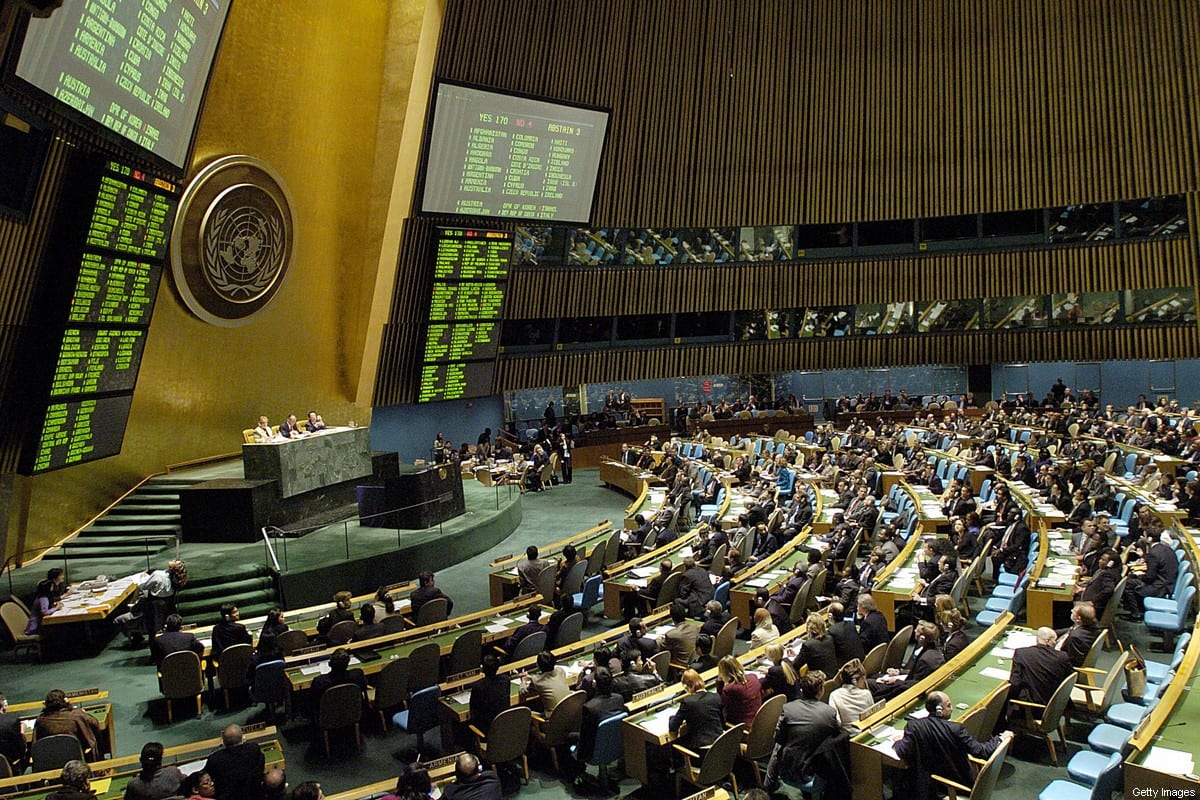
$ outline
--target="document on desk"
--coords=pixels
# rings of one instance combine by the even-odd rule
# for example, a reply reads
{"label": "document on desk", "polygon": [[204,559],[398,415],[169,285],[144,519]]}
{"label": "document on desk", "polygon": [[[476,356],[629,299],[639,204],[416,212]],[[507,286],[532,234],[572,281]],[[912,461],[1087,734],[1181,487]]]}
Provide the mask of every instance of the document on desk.
{"label": "document on desk", "polygon": [[629,573],[639,578],[648,578],[658,573],[660,569],[658,565],[634,568],[629,571]]}
{"label": "document on desk", "polygon": [[508,630],[512,624],[511,620],[504,618],[497,618],[485,625],[485,630],[491,633],[500,633]]}
{"label": "document on desk", "polygon": [[1025,631],[1014,631],[1007,634],[1003,647],[1014,650],[1022,647],[1031,646],[1036,644],[1036,636],[1034,633]]}
{"label": "document on desk", "polygon": [[1175,775],[1186,775],[1192,773],[1195,767],[1191,753],[1175,750],[1155,745],[1149,748],[1142,764],[1145,768]]}
{"label": "document on desk", "polygon": [[880,752],[897,761],[901,760],[894,750],[895,741],[899,739],[902,735],[900,731],[890,726],[884,725],[877,728],[871,731],[872,736],[880,740],[870,746]]}
{"label": "document on desk", "polygon": [[196,760],[176,765],[177,767],[184,776],[189,776],[203,769],[207,762],[207,758]]}
{"label": "document on desk", "polygon": [[669,722],[671,717],[675,712],[675,708],[669,707],[658,710],[651,714],[639,723],[640,727],[657,736],[666,736],[669,732]]}
{"label": "document on desk", "polygon": [[996,667],[987,667],[981,670],[980,674],[986,677],[1002,680],[1008,680],[1010,677],[1010,672]]}

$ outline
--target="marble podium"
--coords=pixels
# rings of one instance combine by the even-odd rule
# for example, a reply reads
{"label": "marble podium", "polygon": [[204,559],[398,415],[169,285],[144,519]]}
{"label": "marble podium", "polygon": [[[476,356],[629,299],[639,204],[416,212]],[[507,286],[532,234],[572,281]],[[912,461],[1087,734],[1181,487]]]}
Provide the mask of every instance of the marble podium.
{"label": "marble podium", "polygon": [[359,479],[372,474],[372,462],[369,439],[369,428],[339,428],[297,438],[263,443],[243,444],[243,469],[246,480],[277,480],[281,498],[288,498],[324,487]]}

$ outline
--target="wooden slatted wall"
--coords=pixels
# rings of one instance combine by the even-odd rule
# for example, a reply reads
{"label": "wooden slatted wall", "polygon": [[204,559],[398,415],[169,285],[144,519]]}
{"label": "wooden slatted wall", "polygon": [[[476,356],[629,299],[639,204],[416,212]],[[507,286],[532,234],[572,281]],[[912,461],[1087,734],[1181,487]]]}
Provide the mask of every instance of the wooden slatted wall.
{"label": "wooden slatted wall", "polygon": [[[24,327],[33,322],[29,317],[39,279],[41,262],[71,148],[61,138],[55,138],[51,144],[41,181],[27,223],[8,219],[0,219],[0,406],[4,406],[6,418],[13,419],[14,400],[10,393],[20,391],[20,375],[15,375],[17,349]],[[7,425],[0,429],[0,473],[14,472],[19,456],[19,439],[25,432],[21,425]]]}
{"label": "wooden slatted wall", "polygon": [[[503,4],[449,0],[435,73],[444,78],[610,107],[614,111],[594,219],[598,226],[663,227],[726,226],[882,220],[1034,208],[1196,192],[1200,141],[1200,4],[1190,0],[844,0],[507,0]],[[1172,242],[1016,254],[996,253],[846,264],[517,273],[510,284],[510,314],[525,318],[746,308],[1188,285],[1196,283],[1196,245]],[[559,356],[502,362],[500,388],[683,374],[914,363],[973,363],[1005,359],[1186,357],[1197,353],[1196,331],[1097,331],[1068,336],[1060,332],[976,334],[962,352],[921,337],[846,341]],[[412,362],[387,362],[412,347],[396,340],[385,345],[376,400],[411,401]],[[392,318],[420,319],[407,288],[398,291]],[[414,327],[392,323],[387,337],[413,336]],[[405,241],[401,269],[417,269]],[[406,271],[397,285],[413,286]]]}

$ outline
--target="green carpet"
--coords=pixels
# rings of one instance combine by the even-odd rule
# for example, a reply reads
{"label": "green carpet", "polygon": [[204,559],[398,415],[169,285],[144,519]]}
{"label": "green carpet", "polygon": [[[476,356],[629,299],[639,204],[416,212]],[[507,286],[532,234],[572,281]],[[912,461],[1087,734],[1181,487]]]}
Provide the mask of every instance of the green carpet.
{"label": "green carpet", "polygon": [[[243,704],[230,711],[206,706],[201,719],[184,718],[168,726],[153,671],[143,651],[124,651],[117,640],[93,659],[15,666],[10,651],[3,654],[0,688],[12,702],[38,699],[49,689],[100,686],[109,690],[116,718],[117,754],[136,754],[145,741],[156,740],[170,745],[216,736],[229,722],[259,721],[260,712]],[[587,529],[606,519],[619,520],[629,499],[598,484],[597,470],[577,470],[574,484],[520,497],[523,520],[517,530],[496,547],[438,571],[438,584],[455,599],[455,611],[467,612],[488,606],[488,563],[499,555],[522,552],[528,544],[545,544]],[[327,795],[395,775],[398,765],[391,752],[412,743],[412,739],[394,729],[382,735],[368,718],[361,750],[325,758],[320,744],[312,745],[313,728],[302,721],[284,725],[283,736],[291,786],[305,780],[320,780]],[[1061,757],[1059,769],[1050,766],[1044,748],[1032,740],[1018,741],[995,794],[1013,800],[1033,799],[1054,778],[1066,778],[1066,757]],[[576,796],[555,778],[539,755],[532,758],[533,780],[519,792],[522,797],[557,798]],[[1090,726],[1078,723],[1068,731],[1072,754],[1083,744]],[[1128,623],[1118,622],[1118,633],[1123,641],[1145,641],[1144,629],[1136,630]],[[623,781],[620,793],[649,797],[633,781]],[[263,546],[251,544],[238,552],[260,561]],[[591,633],[606,623],[592,617]],[[1106,667],[1114,656],[1105,653],[1099,666]],[[224,552],[211,555],[217,563],[230,556]],[[738,785],[752,786],[748,774]],[[1151,652],[1150,657],[1162,660],[1163,654]]]}

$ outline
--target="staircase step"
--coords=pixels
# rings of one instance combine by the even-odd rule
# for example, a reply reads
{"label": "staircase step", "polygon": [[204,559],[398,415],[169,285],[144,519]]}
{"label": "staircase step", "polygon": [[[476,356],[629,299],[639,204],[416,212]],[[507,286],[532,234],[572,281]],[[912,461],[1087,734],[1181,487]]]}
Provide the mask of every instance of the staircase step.
{"label": "staircase step", "polygon": [[243,580],[267,578],[271,579],[272,575],[271,570],[263,565],[243,565],[226,566],[220,575],[209,575],[205,576],[193,575],[188,585],[188,590],[217,585],[222,585]]}
{"label": "staircase step", "polygon": [[161,525],[170,524],[181,524],[181,516],[176,508],[175,513],[150,512],[146,513],[117,513],[111,512],[96,521],[92,527],[102,526],[103,527],[129,525],[135,525],[143,523],[148,523]]}
{"label": "staircase step", "polygon": [[109,513],[129,513],[133,514],[164,513],[170,514],[179,512],[179,504],[177,500],[168,503],[163,496],[130,496],[112,508]]}
{"label": "staircase step", "polygon": [[189,583],[181,594],[181,600],[185,599],[191,602],[202,599],[217,598],[223,598],[240,593],[250,593],[264,591],[273,591],[274,585],[272,579],[263,577],[206,586],[196,587]]}
{"label": "staircase step", "polygon": [[133,537],[125,535],[111,536],[99,535],[80,537],[67,543],[66,547],[70,550],[112,546],[127,546],[140,545],[147,543],[160,546],[165,545],[173,546],[176,540],[174,536],[161,534],[152,534],[141,537]]}

